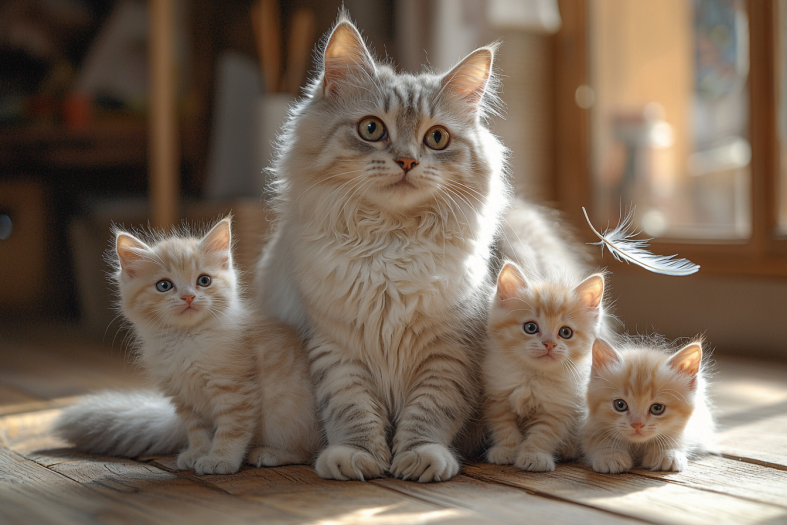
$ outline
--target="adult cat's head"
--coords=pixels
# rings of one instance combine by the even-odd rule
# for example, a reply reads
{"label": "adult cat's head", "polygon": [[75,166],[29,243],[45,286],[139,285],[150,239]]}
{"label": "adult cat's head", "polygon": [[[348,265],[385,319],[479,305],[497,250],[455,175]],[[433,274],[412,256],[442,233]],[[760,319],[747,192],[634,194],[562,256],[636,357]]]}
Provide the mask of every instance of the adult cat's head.
{"label": "adult cat's head", "polygon": [[504,148],[483,125],[486,116],[494,110],[497,99],[493,71],[495,45],[477,49],[446,74],[425,72],[415,75],[396,72],[391,66],[377,62],[367,48],[362,37],[345,13],[341,13],[335,26],[326,38],[318,65],[318,74],[306,90],[306,97],[295,107],[279,141],[278,157],[275,166],[278,196],[300,205],[311,213],[319,207],[343,207],[350,203],[367,205],[369,209],[408,214],[423,209],[466,207],[482,208],[491,192],[503,192]]}

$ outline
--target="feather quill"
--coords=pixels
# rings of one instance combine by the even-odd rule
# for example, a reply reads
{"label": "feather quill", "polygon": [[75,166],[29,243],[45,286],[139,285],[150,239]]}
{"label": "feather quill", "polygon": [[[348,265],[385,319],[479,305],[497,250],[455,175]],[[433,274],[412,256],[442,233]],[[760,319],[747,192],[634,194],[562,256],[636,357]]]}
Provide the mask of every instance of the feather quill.
{"label": "feather quill", "polygon": [[636,264],[654,273],[673,276],[686,276],[696,273],[701,267],[686,259],[676,259],[677,255],[666,256],[656,255],[647,250],[649,239],[639,240],[633,238],[640,232],[633,231],[633,210],[612,230],[606,229],[603,234],[598,232],[593,226],[584,207],[582,207],[585,217],[594,234],[601,240],[597,243],[590,243],[602,246],[602,253],[605,246],[609,249],[610,253],[618,260]]}

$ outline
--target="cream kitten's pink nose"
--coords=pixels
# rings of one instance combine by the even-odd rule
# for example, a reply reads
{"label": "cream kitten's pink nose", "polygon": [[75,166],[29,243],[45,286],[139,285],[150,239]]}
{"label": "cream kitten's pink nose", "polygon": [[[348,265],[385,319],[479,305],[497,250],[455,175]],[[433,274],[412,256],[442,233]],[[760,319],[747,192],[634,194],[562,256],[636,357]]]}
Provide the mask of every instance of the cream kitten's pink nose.
{"label": "cream kitten's pink nose", "polygon": [[415,159],[409,158],[401,157],[393,160],[404,169],[405,173],[409,171],[419,164]]}
{"label": "cream kitten's pink nose", "polygon": [[194,295],[184,295],[186,296],[182,296],[181,299],[186,301],[189,305],[191,304],[195,297]]}
{"label": "cream kitten's pink nose", "polygon": [[633,427],[638,433],[644,426],[644,424],[642,423],[631,423],[631,427]]}
{"label": "cream kitten's pink nose", "polygon": [[544,343],[543,344],[546,348],[548,352],[552,350],[552,349],[556,347],[556,343],[554,341],[550,340],[546,340],[542,342]]}

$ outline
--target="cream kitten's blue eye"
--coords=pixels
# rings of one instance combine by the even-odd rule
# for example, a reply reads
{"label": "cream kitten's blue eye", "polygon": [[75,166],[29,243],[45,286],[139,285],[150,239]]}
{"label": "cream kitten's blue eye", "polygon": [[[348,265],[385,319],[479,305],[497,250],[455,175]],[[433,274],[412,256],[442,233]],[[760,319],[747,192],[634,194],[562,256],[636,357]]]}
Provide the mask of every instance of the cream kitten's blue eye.
{"label": "cream kitten's blue eye", "polygon": [[434,126],[428,130],[424,138],[424,143],[430,148],[436,150],[440,150],[444,149],[448,146],[450,137],[447,129],[442,126]]}
{"label": "cream kitten's blue eye", "polygon": [[212,281],[210,277],[206,275],[203,275],[198,278],[197,282],[198,286],[205,287],[209,286],[210,285]]}
{"label": "cream kitten's blue eye", "polygon": [[172,289],[173,288],[173,284],[169,280],[165,279],[160,281],[156,284],[156,289],[160,292],[166,292]]}
{"label": "cream kitten's blue eye", "polygon": [[569,339],[573,336],[573,332],[571,328],[567,327],[562,327],[559,331],[559,336],[564,339]]}
{"label": "cream kitten's blue eye", "polygon": [[623,400],[622,399],[618,399],[614,401],[613,402],[613,406],[617,412],[623,412],[627,411],[628,407],[627,403]]}
{"label": "cream kitten's blue eye", "polygon": [[539,329],[537,324],[533,322],[528,322],[523,325],[523,328],[526,334],[535,334],[539,332]]}
{"label": "cream kitten's blue eye", "polygon": [[386,128],[380,119],[375,117],[365,117],[358,125],[358,132],[361,138],[367,141],[379,141],[386,137]]}
{"label": "cream kitten's blue eye", "polygon": [[654,415],[659,415],[663,414],[666,408],[666,406],[662,404],[656,403],[650,406],[650,413]]}

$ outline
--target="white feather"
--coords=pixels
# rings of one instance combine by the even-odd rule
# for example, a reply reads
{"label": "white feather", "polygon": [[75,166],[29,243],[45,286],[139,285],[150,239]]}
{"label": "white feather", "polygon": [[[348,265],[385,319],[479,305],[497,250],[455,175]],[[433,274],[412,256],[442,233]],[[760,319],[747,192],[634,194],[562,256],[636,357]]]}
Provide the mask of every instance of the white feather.
{"label": "white feather", "polygon": [[634,263],[654,273],[673,276],[684,276],[694,274],[701,267],[685,259],[675,259],[676,255],[666,256],[656,255],[647,250],[649,239],[641,240],[633,239],[640,232],[632,231],[633,215],[633,210],[623,219],[617,227],[612,230],[605,230],[603,234],[598,232],[593,226],[584,207],[583,211],[590,228],[601,241],[593,244],[600,245],[603,249],[605,245],[616,259]]}

